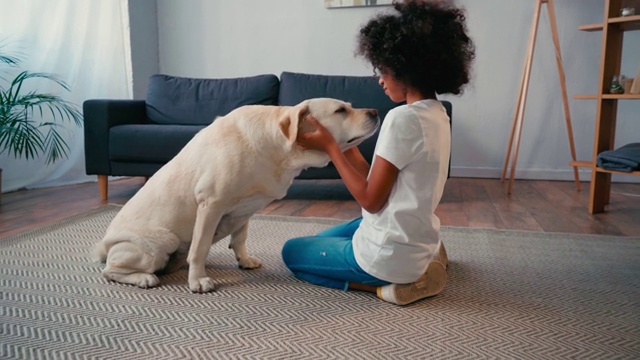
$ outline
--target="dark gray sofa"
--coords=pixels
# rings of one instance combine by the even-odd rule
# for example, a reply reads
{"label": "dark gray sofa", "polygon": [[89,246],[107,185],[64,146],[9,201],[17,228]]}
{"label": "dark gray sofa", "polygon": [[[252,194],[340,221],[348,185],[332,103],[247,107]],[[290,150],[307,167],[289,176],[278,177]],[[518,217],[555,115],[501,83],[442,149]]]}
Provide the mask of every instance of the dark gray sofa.
{"label": "dark gray sofa", "polygon": [[[102,201],[108,197],[107,176],[140,176],[149,177],[178,153],[181,148],[200,130],[212,122],[216,117],[221,116],[240,106],[253,104],[272,105],[295,105],[304,100],[317,97],[329,97],[344,100],[359,108],[376,108],[382,120],[388,111],[399,104],[394,103],[386,96],[374,77],[362,76],[337,76],[283,72],[280,77],[270,74],[239,78],[217,79],[199,79],[178,77],[159,74],[150,78],[146,100],[89,99],[83,103],[86,174],[97,175]],[[340,179],[339,175],[331,163],[327,167],[305,169],[296,179]],[[376,135],[362,143],[359,148],[367,160],[371,161],[377,136]],[[452,112],[451,103],[443,101],[450,117]]]}

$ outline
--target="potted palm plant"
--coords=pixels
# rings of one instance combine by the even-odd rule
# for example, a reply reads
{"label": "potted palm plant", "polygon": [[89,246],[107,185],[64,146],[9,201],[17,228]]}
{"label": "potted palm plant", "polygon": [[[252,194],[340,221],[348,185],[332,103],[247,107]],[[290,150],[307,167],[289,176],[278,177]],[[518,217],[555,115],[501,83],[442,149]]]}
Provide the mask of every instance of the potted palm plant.
{"label": "potted palm plant", "polygon": [[[82,114],[75,105],[54,94],[40,92],[36,90],[30,90],[28,82],[38,79],[50,81],[66,91],[70,91],[69,86],[61,79],[51,73],[33,72],[18,69],[20,58],[3,52],[4,44],[0,44],[0,65],[4,65],[17,74],[12,80],[10,75],[5,79],[4,74],[0,74],[0,155],[5,153],[16,158],[33,159],[45,154],[47,164],[51,164],[62,158],[66,158],[70,149],[60,132],[65,128],[65,122],[70,122],[82,127]],[[2,171],[0,167],[0,197],[2,193]]]}

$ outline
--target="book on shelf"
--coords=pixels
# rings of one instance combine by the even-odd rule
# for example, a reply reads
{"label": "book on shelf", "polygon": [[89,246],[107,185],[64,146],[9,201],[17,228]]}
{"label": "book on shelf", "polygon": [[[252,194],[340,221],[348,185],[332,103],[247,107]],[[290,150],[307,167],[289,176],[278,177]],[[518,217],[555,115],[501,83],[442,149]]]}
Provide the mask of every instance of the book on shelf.
{"label": "book on shelf", "polygon": [[627,92],[631,94],[640,94],[640,65],[635,75],[635,77],[630,87]]}

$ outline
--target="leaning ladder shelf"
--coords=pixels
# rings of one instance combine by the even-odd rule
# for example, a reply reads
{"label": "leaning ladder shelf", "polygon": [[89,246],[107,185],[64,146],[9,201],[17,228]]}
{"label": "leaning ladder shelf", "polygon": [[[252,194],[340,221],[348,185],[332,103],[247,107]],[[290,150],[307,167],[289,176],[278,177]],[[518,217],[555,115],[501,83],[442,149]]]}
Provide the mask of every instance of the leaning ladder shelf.
{"label": "leaning ladder shelf", "polygon": [[597,155],[603,151],[614,149],[614,143],[618,100],[640,100],[640,94],[608,94],[609,79],[615,74],[620,74],[622,55],[623,36],[626,31],[640,30],[640,15],[619,17],[622,0],[606,0],[604,7],[603,23],[583,25],[578,28],[583,31],[602,31],[602,41],[599,84],[599,93],[594,95],[576,95],[573,99],[586,99],[597,100],[596,120],[592,161],[570,161],[571,166],[591,168],[591,175],[589,209],[590,214],[605,212],[605,207],[609,202],[611,186],[611,174],[618,174],[634,176],[640,176],[640,171],[629,172],[613,171],[597,167]]}
{"label": "leaning ladder shelf", "polygon": [[[501,181],[505,181],[509,165],[511,162],[511,170],[507,189],[507,193],[511,195],[515,177],[515,173],[520,141],[523,128],[523,123],[530,77],[538,29],[542,6],[546,4],[552,38],[556,53],[556,60],[564,111],[572,163],[576,163],[576,155],[567,94],[564,68],[562,64],[562,58],[560,52],[560,46],[553,0],[537,0],[533,17],[533,21],[531,31],[529,37],[529,42],[519,95],[517,101],[508,145],[503,169],[501,177]],[[578,167],[573,165],[574,177],[577,190],[580,190],[580,185]]]}

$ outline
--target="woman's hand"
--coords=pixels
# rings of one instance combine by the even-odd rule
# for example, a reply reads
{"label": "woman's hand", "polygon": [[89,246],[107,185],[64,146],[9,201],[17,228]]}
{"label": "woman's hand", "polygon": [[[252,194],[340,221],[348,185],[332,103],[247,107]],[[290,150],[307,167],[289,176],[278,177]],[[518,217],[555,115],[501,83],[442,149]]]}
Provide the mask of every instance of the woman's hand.
{"label": "woman's hand", "polygon": [[328,154],[348,189],[359,204],[367,211],[371,213],[376,213],[382,209],[387,202],[392,189],[396,181],[399,171],[394,165],[383,158],[378,157],[375,167],[371,169],[371,173],[368,178],[369,165],[357,148],[349,149],[343,153],[331,133],[313,117],[309,115],[304,119],[315,129],[310,132],[300,132],[297,137],[297,145],[304,149],[322,151]]}
{"label": "woman's hand", "polygon": [[308,114],[305,120],[315,129],[310,132],[298,132],[296,144],[304,150],[318,150],[327,153],[331,147],[337,144],[332,134],[321,124],[315,118]]}

